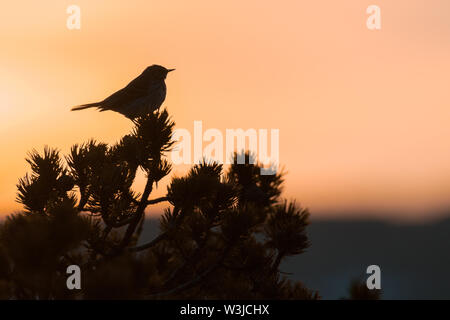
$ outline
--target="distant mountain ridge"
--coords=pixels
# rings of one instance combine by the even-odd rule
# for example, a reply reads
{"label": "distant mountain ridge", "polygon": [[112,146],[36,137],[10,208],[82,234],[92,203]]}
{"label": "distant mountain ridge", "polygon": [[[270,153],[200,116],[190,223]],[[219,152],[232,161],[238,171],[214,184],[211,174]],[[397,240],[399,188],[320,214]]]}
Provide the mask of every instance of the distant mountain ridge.
{"label": "distant mountain ridge", "polygon": [[[366,268],[373,263],[381,267],[381,284],[383,292],[382,299],[450,299],[450,218],[426,224],[396,224],[373,220],[325,220],[313,221],[308,228],[308,233],[312,245],[304,254],[289,258],[283,263],[281,269],[285,272],[291,273],[290,278],[303,281],[308,288],[318,290],[323,299],[338,299],[346,296],[351,280],[356,278],[367,279]],[[145,242],[150,240],[157,235],[159,222],[154,219],[147,219],[140,241]]]}

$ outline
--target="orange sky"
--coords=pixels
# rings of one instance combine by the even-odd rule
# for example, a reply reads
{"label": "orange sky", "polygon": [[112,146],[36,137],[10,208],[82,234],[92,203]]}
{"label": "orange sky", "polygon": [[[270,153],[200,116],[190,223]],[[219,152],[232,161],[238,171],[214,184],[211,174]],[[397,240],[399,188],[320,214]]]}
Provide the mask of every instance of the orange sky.
{"label": "orange sky", "polygon": [[[423,217],[432,210],[449,205],[450,199],[450,25],[450,2],[446,0],[374,0],[280,1],[196,0],[192,1],[52,0],[30,1],[16,0],[2,3],[0,23],[0,151],[0,215],[21,208],[14,202],[16,181],[28,170],[24,157],[29,150],[49,145],[66,152],[71,145],[93,137],[106,142],[114,142],[130,130],[131,123],[114,112],[100,113],[91,110],[75,113],[69,112],[70,106],[100,100],[124,86],[147,66],[155,63],[178,69],[167,79],[168,95],[165,103],[179,128],[193,129],[193,120],[202,120],[204,129],[213,128],[280,128],[280,163],[287,169],[285,195],[309,207],[314,214],[329,210],[351,212],[356,209],[387,210],[399,218]],[[372,32],[366,28],[366,8],[372,4],[381,6],[382,30]],[[66,7],[75,3],[81,7],[81,30],[66,29]],[[184,167],[176,167],[174,173],[182,174]],[[136,187],[143,186],[141,177]],[[157,194],[163,194],[165,186]]]}

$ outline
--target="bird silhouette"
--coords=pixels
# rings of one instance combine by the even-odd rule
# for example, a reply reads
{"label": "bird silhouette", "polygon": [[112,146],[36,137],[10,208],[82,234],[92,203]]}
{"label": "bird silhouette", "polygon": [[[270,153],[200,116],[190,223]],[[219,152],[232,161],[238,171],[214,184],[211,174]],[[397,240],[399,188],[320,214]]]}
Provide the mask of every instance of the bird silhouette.
{"label": "bird silhouette", "polygon": [[148,67],[137,77],[133,80],[125,87],[114,93],[100,102],[91,103],[73,107],[71,110],[73,111],[96,107],[101,111],[111,110],[122,114],[126,117],[133,120],[138,117],[152,113],[160,108],[165,99],[167,91],[165,81],[167,74],[176,69],[166,69],[165,67],[157,65],[153,65]]}

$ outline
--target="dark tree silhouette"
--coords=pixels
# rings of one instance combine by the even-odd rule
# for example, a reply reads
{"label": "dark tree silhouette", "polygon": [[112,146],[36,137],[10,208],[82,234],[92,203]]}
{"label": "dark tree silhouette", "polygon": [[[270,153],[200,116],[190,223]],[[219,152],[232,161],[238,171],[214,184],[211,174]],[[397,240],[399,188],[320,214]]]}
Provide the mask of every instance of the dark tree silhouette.
{"label": "dark tree silhouette", "polygon": [[381,297],[381,290],[375,289],[369,289],[364,281],[357,279],[356,279],[351,282],[349,289],[349,296],[348,300],[379,300]]}
{"label": "dark tree silhouette", "polygon": [[[17,200],[24,206],[23,212],[10,215],[0,228],[0,298],[31,299],[307,299],[317,299],[319,294],[304,287],[301,283],[288,280],[280,270],[280,264],[286,257],[301,254],[309,245],[306,230],[309,214],[307,210],[280,198],[283,180],[282,174],[260,175],[261,164],[249,164],[250,154],[245,154],[246,164],[233,164],[225,173],[221,164],[205,161],[192,167],[185,177],[174,177],[167,187],[167,195],[159,198],[151,197],[160,180],[171,172],[171,165],[166,157],[173,145],[172,132],[174,124],[164,110],[135,120],[132,132],[113,145],[93,141],[74,146],[64,160],[57,150],[46,148],[42,155],[35,151],[30,153],[27,160],[31,167],[31,173],[19,180]],[[138,243],[148,206],[166,201],[168,207],[160,220],[160,234],[148,243]],[[66,286],[66,267],[75,264],[80,266],[82,274],[82,290],[68,290]],[[134,191],[132,186],[139,168],[146,173],[146,184],[141,194]]]}

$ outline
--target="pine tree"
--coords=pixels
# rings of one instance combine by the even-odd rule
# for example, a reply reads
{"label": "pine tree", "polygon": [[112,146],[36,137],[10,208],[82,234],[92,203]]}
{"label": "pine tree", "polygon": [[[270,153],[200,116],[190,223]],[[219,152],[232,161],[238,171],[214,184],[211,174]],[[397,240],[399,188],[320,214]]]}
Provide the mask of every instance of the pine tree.
{"label": "pine tree", "polygon": [[[309,221],[309,210],[281,198],[283,174],[261,175],[261,164],[251,164],[249,152],[245,154],[246,164],[233,164],[226,170],[219,164],[206,160],[193,166],[185,176],[172,178],[164,197],[155,198],[151,197],[160,181],[172,171],[167,156],[173,146],[172,135],[174,123],[164,110],[135,120],[133,130],[116,144],[110,145],[92,140],[73,147],[65,158],[55,149],[46,148],[42,154],[34,150],[27,157],[32,171],[19,181],[17,200],[24,206],[23,212],[10,215],[0,228],[0,298],[31,299],[293,299],[317,299],[319,294],[304,287],[302,283],[288,280],[280,270],[280,264],[287,257],[303,253],[310,245],[306,232]],[[145,219],[145,210],[163,201],[168,207],[160,218],[160,234],[148,243],[138,243]],[[82,290],[68,290],[66,286],[66,267],[74,264],[80,266],[82,273]],[[146,176],[145,186],[140,194],[132,188],[138,170],[143,170]]]}

